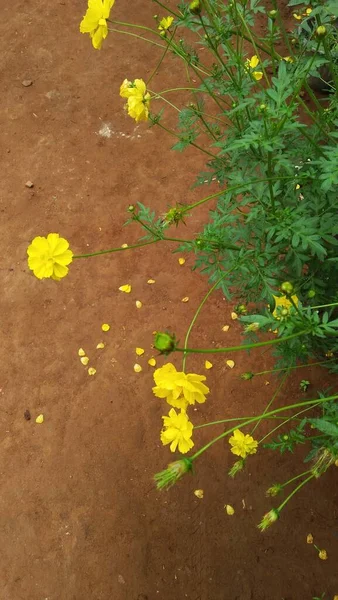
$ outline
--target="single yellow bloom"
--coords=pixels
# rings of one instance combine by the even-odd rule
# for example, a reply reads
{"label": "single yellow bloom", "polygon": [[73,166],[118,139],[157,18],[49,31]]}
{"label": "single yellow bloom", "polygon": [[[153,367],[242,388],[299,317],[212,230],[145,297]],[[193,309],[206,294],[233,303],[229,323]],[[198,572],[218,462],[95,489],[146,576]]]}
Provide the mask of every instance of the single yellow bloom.
{"label": "single yellow bloom", "polygon": [[88,375],[90,376],[94,376],[96,373],[96,369],[92,367],[89,367],[88,370]]}
{"label": "single yellow bloom", "polygon": [[146,282],[149,284],[154,284],[155,282],[155,280],[151,279],[150,279]]}
{"label": "single yellow bloom", "polygon": [[80,358],[81,363],[85,366],[87,366],[87,365],[89,362],[89,358],[86,356],[84,356]]}
{"label": "single yellow bloom", "polygon": [[202,382],[206,380],[206,377],[198,374],[186,374],[183,372],[178,372],[172,363],[168,363],[161,367],[156,369],[153,376],[156,385],[153,389],[153,393],[157,397],[165,399],[172,406],[179,408],[186,408],[187,404],[204,403],[209,392],[209,388]]}
{"label": "single yellow bloom", "polygon": [[254,71],[252,74],[255,80],[257,81],[261,80],[263,76],[263,72],[258,71]]}
{"label": "single yellow bloom", "polygon": [[138,356],[142,356],[144,353],[145,352],[143,348],[139,347],[136,347],[135,351]]}
{"label": "single yellow bloom", "polygon": [[123,285],[118,288],[120,292],[121,291],[125,293],[129,293],[128,294],[131,292],[131,288],[132,289],[130,284],[125,284],[127,285]]}
{"label": "single yellow bloom", "polygon": [[290,56],[287,56],[283,57],[283,60],[287,62],[292,63],[294,62],[294,59]]}
{"label": "single yellow bloom", "polygon": [[187,303],[189,301],[189,297],[187,296],[183,298],[182,297],[182,302],[185,303]]}
{"label": "single yellow bloom", "polygon": [[92,40],[92,44],[95,49],[100,49],[103,41],[108,36],[108,28],[106,19],[109,18],[111,8],[113,7],[115,0],[88,0],[88,7],[85,15],[80,24],[80,33],[89,33]]}
{"label": "single yellow bloom", "polygon": [[41,414],[37,416],[35,420],[37,424],[42,424],[44,421],[44,416],[45,415]]}
{"label": "single yellow bloom", "polygon": [[103,332],[108,332],[110,329],[110,325],[106,323],[102,324],[101,328]]}
{"label": "single yellow bloom", "polygon": [[141,301],[137,300],[136,299],[135,305],[136,303],[136,308],[140,309],[143,306]]}
{"label": "single yellow bloom", "polygon": [[69,244],[67,240],[61,237],[56,233],[51,233],[46,237],[39,236],[34,238],[27,250],[28,258],[28,265],[38,279],[51,278],[57,281],[66,276],[69,270],[67,265],[71,263],[73,259],[73,253],[69,248]]}
{"label": "single yellow bloom", "polygon": [[230,327],[229,325],[226,325],[222,327],[222,331],[226,332],[228,331]]}
{"label": "single yellow bloom", "polygon": [[156,359],[152,357],[152,359],[151,357],[148,361],[148,365],[152,366],[152,367],[156,366]]}
{"label": "single yellow bloom", "polygon": [[226,504],[224,507],[228,515],[230,516],[234,515],[235,511],[233,507],[230,505]]}
{"label": "single yellow bloom", "polygon": [[235,362],[232,360],[230,359],[226,361],[227,366],[231,369],[233,369],[235,365]]}
{"label": "single yellow bloom", "polygon": [[318,555],[321,560],[327,560],[328,558],[328,557],[327,553],[325,549],[321,549],[323,550],[320,550]]}
{"label": "single yellow bloom", "polygon": [[133,369],[134,367],[134,372],[138,373],[142,371],[142,369],[141,365],[140,365],[137,363],[135,363]]}
{"label": "single yellow bloom", "polygon": [[204,491],[202,489],[198,489],[194,491],[194,495],[198,498],[201,499],[203,499],[204,495]]}
{"label": "single yellow bloom", "polygon": [[159,23],[158,29],[163,33],[165,33],[165,31],[169,29],[174,20],[174,19],[172,16],[168,16],[161,19],[161,20]]}
{"label": "single yellow bloom", "polygon": [[257,67],[259,63],[259,59],[257,55],[253,55],[251,59],[247,59],[246,63],[247,65],[248,66],[253,69]]}
{"label": "single yellow bloom", "polygon": [[307,536],[306,540],[308,544],[313,544],[314,539],[311,533],[310,532]]}
{"label": "single yellow bloom", "polygon": [[205,363],[205,368],[209,370],[210,369],[214,366],[213,365],[210,361],[206,360]]}
{"label": "single yellow bloom", "polygon": [[229,440],[230,445],[232,446],[231,451],[234,454],[243,458],[250,454],[254,454],[257,452],[258,442],[254,440],[252,436],[245,434],[238,429],[236,429],[233,433]]}
{"label": "single yellow bloom", "polygon": [[105,346],[106,345],[102,342],[99,342],[96,347],[96,349],[103,349]]}
{"label": "single yellow bloom", "polygon": [[182,266],[184,265],[186,261],[185,258],[181,257],[178,259],[179,264]]}
{"label": "single yellow bloom", "polygon": [[83,348],[79,348],[78,352],[78,356],[82,357],[85,356],[86,353],[85,352]]}
{"label": "single yellow bloom", "polygon": [[[284,295],[282,296],[273,296],[273,297],[275,301],[275,308],[273,312],[273,316],[276,318],[280,318],[280,314],[279,306],[281,309],[285,309],[289,310],[293,305],[291,301],[287,298],[288,297]],[[292,295],[291,298],[294,302],[297,306],[299,301],[297,295]]]}
{"label": "single yellow bloom", "polygon": [[305,11],[305,13],[307,16],[311,14],[312,12],[312,10],[309,6]]}
{"label": "single yellow bloom", "polygon": [[177,448],[183,454],[187,453],[194,445],[193,441],[191,439],[193,429],[193,425],[189,420],[187,415],[184,410],[178,415],[173,407],[169,412],[169,416],[163,416],[163,429],[161,433],[161,441],[163,445],[170,444],[170,448],[171,452],[175,452]]}

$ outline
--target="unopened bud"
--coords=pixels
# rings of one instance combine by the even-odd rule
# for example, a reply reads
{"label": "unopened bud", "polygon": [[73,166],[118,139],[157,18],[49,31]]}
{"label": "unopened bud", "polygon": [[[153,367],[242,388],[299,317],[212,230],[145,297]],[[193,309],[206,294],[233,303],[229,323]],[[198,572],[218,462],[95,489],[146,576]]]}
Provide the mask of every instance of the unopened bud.
{"label": "unopened bud", "polygon": [[162,354],[168,355],[169,354],[176,349],[176,341],[175,336],[168,333],[160,332],[155,332],[154,347]]}
{"label": "unopened bud", "polygon": [[288,281],[286,281],[282,283],[280,288],[282,292],[286,294],[287,295],[292,295],[294,291],[294,287],[292,283]]}
{"label": "unopened bud", "polygon": [[273,20],[275,20],[275,19],[277,15],[277,10],[271,10],[268,12],[268,16]]}
{"label": "unopened bud", "polygon": [[254,376],[255,375],[251,372],[244,372],[246,373],[242,373],[240,377],[241,377],[241,379],[245,380],[249,380],[253,378]]}
{"label": "unopened bud", "polygon": [[325,36],[327,31],[325,26],[321,25],[317,27],[316,32],[317,37],[322,38]]}
{"label": "unopened bud", "polygon": [[199,15],[201,12],[200,0],[192,0],[192,2],[190,2],[189,7],[190,12],[193,14]]}

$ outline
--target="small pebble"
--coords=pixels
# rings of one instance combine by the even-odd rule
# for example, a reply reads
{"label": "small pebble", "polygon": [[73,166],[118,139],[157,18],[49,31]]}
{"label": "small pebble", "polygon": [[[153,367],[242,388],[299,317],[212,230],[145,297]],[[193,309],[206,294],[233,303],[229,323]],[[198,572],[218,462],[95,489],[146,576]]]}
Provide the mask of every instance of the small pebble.
{"label": "small pebble", "polygon": [[34,183],[32,181],[28,180],[25,184],[25,187],[29,188],[33,188],[34,187]]}
{"label": "small pebble", "polygon": [[33,83],[33,81],[28,79],[22,81],[22,85],[25,87],[30,87]]}
{"label": "small pebble", "polygon": [[27,408],[24,412],[24,417],[26,421],[32,420],[31,419],[31,414],[29,410]]}

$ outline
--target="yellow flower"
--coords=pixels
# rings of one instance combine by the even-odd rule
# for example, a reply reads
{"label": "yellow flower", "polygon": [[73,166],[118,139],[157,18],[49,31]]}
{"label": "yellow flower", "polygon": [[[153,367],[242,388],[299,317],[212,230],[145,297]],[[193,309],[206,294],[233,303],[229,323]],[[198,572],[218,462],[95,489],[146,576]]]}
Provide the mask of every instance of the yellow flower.
{"label": "yellow flower", "polygon": [[230,436],[229,442],[232,447],[231,450],[232,453],[243,458],[250,454],[254,454],[257,452],[258,442],[253,439],[250,435],[242,433],[239,429],[236,429],[231,437]]}
{"label": "yellow flower", "polygon": [[[280,318],[280,314],[279,308],[289,310],[293,305],[291,301],[292,300],[289,300],[287,296],[283,295],[284,296],[273,296],[273,297],[275,301],[275,308],[273,312],[273,316],[276,318]],[[291,298],[294,302],[297,305],[299,301],[297,295],[292,295]]]}
{"label": "yellow flower", "polygon": [[56,233],[51,233],[46,237],[35,237],[27,249],[28,259],[28,265],[38,279],[51,278],[57,281],[66,276],[69,270],[67,266],[73,261],[73,253],[69,248],[69,244],[67,240],[61,237]]}
{"label": "yellow flower", "polygon": [[166,30],[168,30],[173,22],[174,20],[175,19],[171,16],[169,16],[161,19],[161,20],[159,23],[158,29],[161,31],[161,35],[165,35]]}
{"label": "yellow flower", "polygon": [[101,49],[102,41],[108,36],[108,28],[106,19],[109,18],[111,8],[114,4],[115,0],[88,0],[88,7],[85,15],[80,24],[80,33],[89,33],[92,40],[92,44],[95,49]]}
{"label": "yellow flower", "polygon": [[106,332],[110,330],[110,325],[106,323],[103,323],[101,327],[102,331]]}
{"label": "yellow flower", "polygon": [[292,63],[294,62],[294,59],[290,56],[287,56],[283,57],[283,60],[287,62]]}
{"label": "yellow flower", "polygon": [[259,63],[259,60],[257,55],[253,55],[251,59],[247,59],[246,63],[248,67],[253,68],[253,69],[257,67]]}
{"label": "yellow flower", "polygon": [[296,13],[293,13],[293,17],[297,20],[302,20],[302,16]]}
{"label": "yellow flower", "polygon": [[193,441],[191,439],[193,429],[193,425],[189,420],[187,415],[184,410],[178,415],[173,407],[169,412],[169,416],[163,416],[163,424],[164,428],[161,433],[161,440],[164,445],[170,444],[170,448],[171,452],[175,452],[177,448],[183,454],[187,453],[194,445]]}
{"label": "yellow flower", "polygon": [[252,74],[255,80],[258,81],[262,79],[263,75],[263,73],[259,71],[254,71]]}
{"label": "yellow flower", "polygon": [[206,360],[205,363],[205,368],[209,370],[210,369],[214,366],[213,365],[210,361]]}
{"label": "yellow flower", "polygon": [[206,381],[206,377],[196,374],[187,374],[177,371],[173,364],[169,363],[160,368],[155,370],[154,375],[154,380],[157,386],[153,387],[153,392],[156,397],[165,398],[169,405],[179,408],[186,408],[187,404],[204,403],[209,392],[209,388],[201,382]]}
{"label": "yellow flower", "polygon": [[150,95],[147,91],[145,82],[141,79],[135,79],[133,83],[128,80],[126,78],[120,86],[120,97],[127,97],[127,106],[128,114],[138,122],[147,120],[149,115],[149,111]]}

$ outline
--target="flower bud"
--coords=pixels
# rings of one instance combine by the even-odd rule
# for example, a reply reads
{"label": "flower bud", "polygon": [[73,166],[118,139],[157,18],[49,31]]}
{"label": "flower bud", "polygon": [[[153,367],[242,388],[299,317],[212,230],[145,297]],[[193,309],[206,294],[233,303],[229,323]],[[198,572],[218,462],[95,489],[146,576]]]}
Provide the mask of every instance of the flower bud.
{"label": "flower bud", "polygon": [[282,485],[280,484],[275,484],[266,491],[266,496],[269,497],[269,496],[273,497],[277,495],[282,489]]}
{"label": "flower bud", "polygon": [[322,38],[325,37],[326,33],[326,27],[322,25],[319,25],[316,30],[316,34],[318,38]]}
{"label": "flower bud", "polygon": [[287,295],[292,295],[294,292],[294,287],[292,283],[287,281],[282,283],[280,288],[282,292],[286,294]]}
{"label": "flower bud", "polygon": [[279,513],[277,509],[273,509],[264,515],[262,520],[258,526],[258,528],[262,531],[264,531],[269,527],[276,521],[277,521],[279,517]]}
{"label": "flower bud", "polygon": [[268,12],[268,16],[273,20],[275,20],[277,15],[278,10],[271,10]]}
{"label": "flower bud", "polygon": [[309,290],[307,295],[309,299],[315,298],[314,297],[316,294],[315,290],[311,289]]}
{"label": "flower bud", "polygon": [[241,377],[241,379],[245,380],[249,380],[253,378],[254,376],[255,375],[251,372],[244,372],[246,373],[242,373],[240,377]]}
{"label": "flower bud", "polygon": [[190,2],[189,7],[190,12],[193,14],[199,15],[201,12],[200,0],[192,0],[192,2]]}
{"label": "flower bud", "polygon": [[175,335],[171,336],[169,333],[159,332],[155,332],[154,347],[162,354],[168,355],[169,354],[176,349],[176,342]]}
{"label": "flower bud", "polygon": [[135,206],[133,205],[129,205],[128,207],[128,211],[132,213],[135,211]]}

